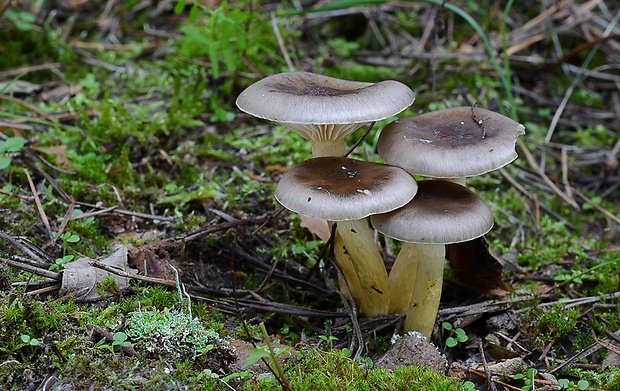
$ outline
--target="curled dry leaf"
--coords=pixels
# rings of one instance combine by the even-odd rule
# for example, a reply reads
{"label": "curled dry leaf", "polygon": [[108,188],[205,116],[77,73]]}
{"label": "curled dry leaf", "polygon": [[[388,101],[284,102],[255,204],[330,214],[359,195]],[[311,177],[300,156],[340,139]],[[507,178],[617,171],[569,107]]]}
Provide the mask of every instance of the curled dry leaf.
{"label": "curled dry leaf", "polygon": [[306,228],[309,232],[325,242],[329,240],[331,233],[329,226],[326,220],[304,216],[301,216],[301,221],[300,225],[302,228]]}
{"label": "curled dry leaf", "polygon": [[467,287],[479,291],[488,292],[499,286],[502,280],[503,265],[490,249],[489,244],[483,236],[464,242],[446,245],[446,257],[450,266],[462,284]]}
{"label": "curled dry leaf", "polygon": [[33,147],[32,149],[43,154],[48,156],[53,154],[55,157],[55,164],[60,167],[65,168],[70,167],[71,163],[67,155],[66,145],[54,145],[56,146],[40,147]]}
{"label": "curled dry leaf", "polygon": [[[110,277],[114,279],[119,290],[124,290],[128,288],[130,282],[129,278],[116,275],[96,267],[89,265],[93,260],[87,257],[83,257],[65,265],[62,279],[61,292],[68,294],[72,294],[78,302],[87,302],[102,299],[97,288],[98,284],[103,282],[106,278]],[[137,270],[131,268],[127,265],[128,255],[128,247],[120,245],[115,247],[114,253],[99,262],[107,266],[132,275],[137,274]]]}

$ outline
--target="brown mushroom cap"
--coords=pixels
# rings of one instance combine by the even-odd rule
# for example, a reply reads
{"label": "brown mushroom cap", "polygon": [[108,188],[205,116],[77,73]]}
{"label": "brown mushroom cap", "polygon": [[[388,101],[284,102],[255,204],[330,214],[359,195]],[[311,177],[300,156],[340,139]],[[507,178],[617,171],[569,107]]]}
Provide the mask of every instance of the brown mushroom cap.
{"label": "brown mushroom cap", "polygon": [[486,234],[493,227],[493,214],[483,200],[466,187],[449,181],[441,180],[426,180],[418,182],[418,191],[414,199],[403,207],[390,212],[371,216],[371,222],[374,228],[388,236],[405,242],[429,244],[446,244],[466,241]]}
{"label": "brown mushroom cap", "polygon": [[524,127],[515,121],[498,113],[475,107],[456,107],[423,114],[415,117],[398,120],[386,126],[382,131],[377,144],[378,153],[387,163],[399,166],[414,174],[440,178],[453,178],[479,175],[502,167],[516,159],[515,144],[518,136],[525,133]]}
{"label": "brown mushroom cap", "polygon": [[[238,97],[236,103],[239,109],[256,117],[284,124],[297,131],[306,138],[313,140],[326,140],[344,137],[366,123],[382,120],[399,113],[411,105],[414,99],[412,91],[405,85],[394,80],[383,81],[376,84],[343,80],[326,76],[305,72],[288,72],[270,76],[259,81],[246,88]],[[315,129],[328,128],[323,131]],[[338,125],[334,130],[334,125]]]}
{"label": "brown mushroom cap", "polygon": [[334,221],[355,220],[361,219],[373,214],[386,212],[403,206],[413,198],[417,190],[417,183],[410,174],[397,167],[339,157],[319,157],[302,162],[283,175],[275,191],[275,197],[286,208],[302,215]]}

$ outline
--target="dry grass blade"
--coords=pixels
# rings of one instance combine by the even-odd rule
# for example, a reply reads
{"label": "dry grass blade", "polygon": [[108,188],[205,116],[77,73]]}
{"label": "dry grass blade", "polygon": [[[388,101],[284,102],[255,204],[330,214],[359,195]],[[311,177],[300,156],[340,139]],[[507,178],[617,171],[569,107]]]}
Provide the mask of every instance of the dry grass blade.
{"label": "dry grass blade", "polygon": [[41,219],[43,223],[49,237],[49,240],[53,242],[55,238],[48,219],[38,195],[37,190],[31,177],[29,172],[25,169],[23,169],[24,174],[25,174],[29,184],[38,211]]}

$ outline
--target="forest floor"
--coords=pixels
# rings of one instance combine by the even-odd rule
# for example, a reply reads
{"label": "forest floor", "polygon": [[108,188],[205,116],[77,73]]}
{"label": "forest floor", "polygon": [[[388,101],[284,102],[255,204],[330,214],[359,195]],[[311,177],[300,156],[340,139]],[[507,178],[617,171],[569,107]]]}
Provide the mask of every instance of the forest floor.
{"label": "forest floor", "polygon": [[[0,0],[0,388],[10,390],[127,390],[274,389],[313,390],[620,389],[620,6],[612,1],[445,2],[432,0],[416,2],[341,0],[327,2],[179,1],[83,1],[41,2]],[[404,316],[358,317],[340,293],[326,224],[283,210],[272,196],[279,178],[293,166],[312,157],[310,143],[285,127],[249,116],[236,108],[235,99],[246,87],[268,75],[296,70],[367,82],[395,79],[412,88],[416,102],[399,119],[454,106],[485,107],[523,123],[527,133],[517,141],[518,159],[502,169],[469,179],[467,183],[492,209],[496,225],[486,236],[491,252],[474,259],[473,275],[446,270],[440,310],[430,342],[402,335]],[[375,149],[380,131],[395,117],[377,123],[349,157],[381,163]],[[376,234],[389,271],[401,244]],[[361,128],[346,139],[348,147],[364,136]]]}

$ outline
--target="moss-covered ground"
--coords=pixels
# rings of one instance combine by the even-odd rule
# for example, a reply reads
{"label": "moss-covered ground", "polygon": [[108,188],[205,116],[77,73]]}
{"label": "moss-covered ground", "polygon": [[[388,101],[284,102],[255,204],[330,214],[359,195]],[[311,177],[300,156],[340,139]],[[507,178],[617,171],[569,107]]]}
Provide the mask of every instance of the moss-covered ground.
{"label": "moss-covered ground", "polygon": [[[618,5],[614,1],[510,2],[372,1],[296,2],[231,1],[75,2],[8,1],[0,6],[0,390],[201,390],[205,389],[384,390],[442,390],[485,389],[490,380],[483,366],[518,358],[522,367],[493,375],[496,389],[620,389],[619,299],[620,251],[620,106]],[[440,374],[413,366],[391,371],[373,366],[403,325],[398,317],[352,320],[337,290],[337,276],[316,225],[281,209],[272,196],[279,177],[292,166],[311,157],[310,144],[286,127],[252,117],[237,110],[234,100],[244,88],[267,75],[297,69],[368,83],[394,78],[412,88],[417,99],[399,118],[454,106],[478,106],[500,112],[524,124],[527,132],[517,145],[518,159],[504,169],[469,179],[467,184],[491,206],[496,224],[486,239],[504,267],[500,285],[486,286],[484,273],[468,283],[447,270],[440,312],[432,340],[450,361],[450,371]],[[64,264],[79,258],[107,259],[117,244],[128,245],[129,265],[140,273],[125,290],[108,277],[96,288],[103,298],[83,303],[75,292],[59,291]],[[287,357],[274,372],[236,362],[232,344],[244,342],[252,358]],[[378,134],[392,118],[376,124],[351,157],[380,162],[375,150]],[[400,245],[377,236],[389,267]],[[276,339],[280,346],[271,356],[247,343],[264,344]],[[468,340],[445,346],[457,329],[464,330]],[[364,134],[360,128],[346,142],[351,145]]]}

